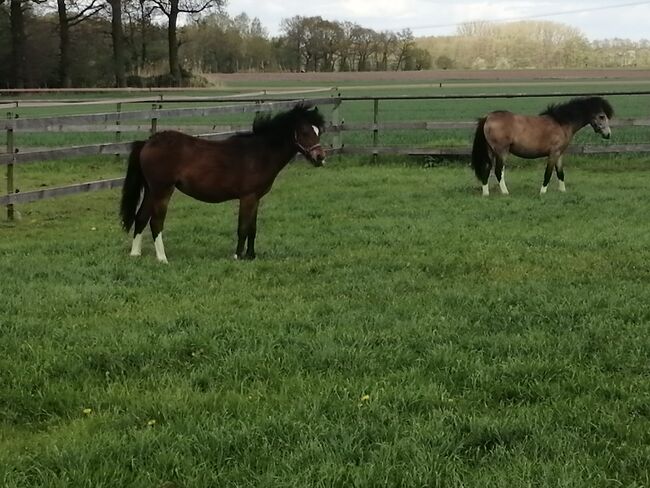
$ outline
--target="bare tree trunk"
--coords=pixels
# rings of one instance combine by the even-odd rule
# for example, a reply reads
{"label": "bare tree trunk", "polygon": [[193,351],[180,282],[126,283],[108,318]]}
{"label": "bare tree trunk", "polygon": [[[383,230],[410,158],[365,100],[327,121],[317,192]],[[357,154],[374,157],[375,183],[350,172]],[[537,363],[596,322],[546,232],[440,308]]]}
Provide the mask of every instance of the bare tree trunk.
{"label": "bare tree trunk", "polygon": [[141,56],[140,67],[142,71],[145,66],[147,59],[147,38],[146,34],[147,26],[147,20],[145,4],[145,0],[139,0],[140,7],[140,11],[141,45]]}
{"label": "bare tree trunk", "polygon": [[179,11],[179,0],[170,0],[170,9],[168,27],[168,39],[169,61],[170,73],[172,77],[174,85],[179,86],[181,83],[181,73],[178,55],[177,27],[177,23]]}
{"label": "bare tree trunk", "polygon": [[125,54],[122,21],[122,0],[108,0],[111,6],[112,18],[111,23],[112,29],[111,33],[112,37],[114,65],[116,84],[117,87],[126,87],[125,66]]}
{"label": "bare tree trunk", "polygon": [[24,88],[25,84],[25,67],[26,63],[25,54],[25,32],[24,13],[21,0],[11,0],[10,5],[10,13],[11,35],[12,44],[11,67],[11,84],[13,88]]}
{"label": "bare tree trunk", "polygon": [[65,0],[57,0],[57,7],[59,23],[60,58],[59,61],[59,80],[61,87],[68,88],[72,86],[70,72],[70,51],[69,22]]}

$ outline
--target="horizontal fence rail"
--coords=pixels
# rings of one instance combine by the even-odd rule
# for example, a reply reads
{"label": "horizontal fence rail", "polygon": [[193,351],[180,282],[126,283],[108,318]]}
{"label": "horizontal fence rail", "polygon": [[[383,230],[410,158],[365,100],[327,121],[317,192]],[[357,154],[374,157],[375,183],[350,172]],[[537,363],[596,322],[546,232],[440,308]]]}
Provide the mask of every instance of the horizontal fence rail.
{"label": "horizontal fence rail", "polygon": [[[3,195],[0,195],[0,205],[11,205],[23,203],[28,203],[50,198],[57,197],[66,196],[99,190],[119,188],[123,186],[124,176],[118,178],[114,178],[81,183],[52,188],[47,188]],[[342,152],[340,148],[339,149],[333,148],[326,151],[328,155],[340,154]],[[211,138],[212,136],[206,134],[205,138]]]}
{"label": "horizontal fence rail", "polygon": [[633,91],[573,92],[537,93],[523,93],[495,94],[491,93],[485,94],[457,94],[435,95],[410,95],[364,96],[344,96],[340,97],[341,102],[350,101],[372,101],[376,100],[383,101],[408,100],[448,100],[471,99],[501,99],[524,98],[548,98],[571,97],[596,96],[625,96],[650,95],[650,91],[645,90]]}
{"label": "horizontal fence rail", "polygon": [[[425,130],[454,129],[475,128],[476,120],[471,121],[428,121],[373,123],[347,123],[336,125],[329,125],[326,130],[331,131],[396,130],[420,129]],[[122,132],[147,132],[150,128],[149,124],[126,125],[120,124],[119,126],[107,124],[101,125],[89,125],[57,124],[43,127],[41,132],[61,132],[65,133],[72,132],[100,132],[113,133],[118,129]],[[168,125],[158,124],[158,130],[172,130],[183,131],[191,133],[212,131],[217,132],[233,132],[249,130],[251,125],[225,125],[221,124],[205,125]],[[639,127],[650,126],[650,118],[635,119],[630,117],[625,119],[613,119],[610,123],[610,127]],[[32,130],[29,132],[38,132]]]}
{"label": "horizontal fence rail", "polygon": [[[296,99],[296,95],[302,95],[332,91],[331,87],[317,87],[297,90],[261,90],[253,92],[239,93],[217,97],[213,96],[183,96],[175,95],[171,97],[161,92],[154,97],[127,97],[97,100],[79,99],[10,99],[3,99],[2,95],[21,93],[43,93],[39,90],[33,92],[21,90],[13,91],[0,90],[0,108],[4,109],[13,108],[26,108],[78,106],[107,105],[118,103],[130,104],[137,103],[179,103],[209,101],[249,101],[261,98],[274,97],[274,99],[283,100],[279,97],[294,95],[291,99],[284,99],[287,101]],[[58,89],[53,93],[61,93]],[[122,93],[118,88],[117,93]],[[90,93],[102,93],[102,91]],[[149,92],[157,90],[146,90]]]}
{"label": "horizontal fence rail", "polygon": [[[157,119],[165,117],[204,117],[212,115],[242,113],[269,112],[294,107],[297,101],[273,101],[253,104],[235,104],[231,105],[201,108],[160,109],[143,111],[114,112],[84,115],[73,115],[53,117],[31,118],[15,118],[4,121],[4,130],[23,131],[34,131],[60,125],[106,124],[112,122],[121,122],[127,120],[136,120]],[[310,104],[336,104],[336,99],[330,98],[309,99]]]}
{"label": "horizontal fence rail", "polygon": [[[179,130],[209,140],[221,140],[243,131],[250,131],[250,125],[224,124],[217,123],[186,125],[159,124],[160,119],[178,117],[207,117],[227,114],[268,112],[291,108],[300,103],[332,106],[331,121],[325,129],[332,134],[332,146],[326,150],[328,154],[371,155],[374,161],[381,155],[436,156],[470,156],[471,148],[467,146],[437,147],[411,147],[379,144],[379,134],[386,131],[475,129],[476,120],[454,121],[394,121],[380,122],[379,117],[380,101],[537,98],[588,96],[593,95],[613,96],[650,95],[650,90],[619,92],[593,93],[495,94],[367,97],[357,96],[302,99],[276,98],[268,99],[252,98],[250,93],[240,97],[201,97],[149,98],[96,101],[97,104],[117,104],[117,111],[97,114],[28,118],[9,118],[0,122],[7,134],[7,149],[5,154],[0,154],[0,165],[7,167],[7,182],[6,195],[0,197],[0,205],[6,205],[8,217],[12,218],[15,205],[61,196],[122,187],[122,177],[23,192],[17,192],[14,186],[14,168],[18,165],[84,156],[105,155],[124,155],[130,153],[131,141],[125,142],[120,140],[124,132],[142,132],[153,133],[163,130]],[[99,132],[114,133],[116,142],[27,151],[21,152],[16,148],[14,135],[19,132]],[[650,153],[650,143],[631,144],[571,145],[566,153],[580,154]],[[345,101],[370,101],[374,105],[372,122],[359,122],[345,123],[339,110]],[[364,131],[372,133],[372,145],[345,146],[342,139],[343,133]],[[650,127],[650,118],[612,119],[611,127]],[[220,103],[216,106],[163,109],[157,105],[164,103]],[[122,104],[128,103],[153,103],[154,107],[148,110],[122,111]]]}
{"label": "horizontal fence rail", "polygon": [[[389,154],[419,156],[467,156],[471,155],[471,148],[462,146],[442,147],[428,147],[412,148],[401,146],[355,146],[343,148],[342,154],[370,154],[368,155],[380,154],[391,155]],[[621,144],[619,145],[606,145],[600,146],[592,145],[570,146],[565,152],[565,154],[581,154],[585,155],[594,154],[641,153],[650,152],[650,144]]]}
{"label": "horizontal fence rail", "polygon": [[69,185],[61,187],[40,189],[38,190],[23,192],[0,196],[0,205],[4,205],[22,203],[26,203],[54,197],[65,196],[81,193],[105,189],[119,188],[123,185],[124,177],[115,178]]}
{"label": "horizontal fence rail", "polygon": [[[121,143],[107,143],[59,148],[48,150],[30,151],[22,153],[17,153],[0,155],[0,165],[33,163],[77,157],[97,155],[124,155],[130,153],[132,141]],[[222,140],[238,133],[237,131],[200,134],[196,134],[195,137],[203,138],[209,140]]]}
{"label": "horizontal fence rail", "polygon": [[[39,132],[50,133],[113,133],[118,129],[122,132],[148,132],[150,129],[150,122],[145,124],[126,125],[122,124],[118,126],[114,124],[84,125],[67,125],[61,124],[44,127],[41,131],[28,131],[31,133]],[[205,125],[172,125],[158,124],[157,128],[159,131],[170,130],[183,131],[187,133],[212,132],[243,131],[250,130],[250,124],[246,125],[225,125],[221,124]]]}

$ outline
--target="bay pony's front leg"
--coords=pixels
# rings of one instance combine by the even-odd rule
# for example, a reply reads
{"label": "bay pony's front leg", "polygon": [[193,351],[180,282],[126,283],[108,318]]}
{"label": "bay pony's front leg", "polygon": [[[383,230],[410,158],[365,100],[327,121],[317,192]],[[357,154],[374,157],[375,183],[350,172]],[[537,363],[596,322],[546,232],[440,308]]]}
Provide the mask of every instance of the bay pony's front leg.
{"label": "bay pony's front leg", "polygon": [[255,251],[256,226],[257,218],[257,213],[259,205],[259,200],[256,199],[249,226],[246,253],[245,258],[250,260],[254,260],[256,256]]}
{"label": "bay pony's front leg", "polygon": [[498,182],[500,190],[503,195],[508,195],[509,193],[505,181],[505,156],[497,155],[495,159],[495,175]]}
{"label": "bay pony's front leg", "polygon": [[[240,198],[239,214],[238,221],[238,241],[234,259],[255,259],[254,246],[254,242],[256,231],[256,219],[259,200],[256,194],[251,194]],[[244,247],[248,239],[248,251],[244,256]]]}
{"label": "bay pony's front leg", "polygon": [[543,184],[540,190],[540,195],[543,195],[547,193],[547,188],[551,178],[553,171],[556,167],[556,165],[561,156],[561,155],[550,154],[548,158],[547,164],[544,176]]}

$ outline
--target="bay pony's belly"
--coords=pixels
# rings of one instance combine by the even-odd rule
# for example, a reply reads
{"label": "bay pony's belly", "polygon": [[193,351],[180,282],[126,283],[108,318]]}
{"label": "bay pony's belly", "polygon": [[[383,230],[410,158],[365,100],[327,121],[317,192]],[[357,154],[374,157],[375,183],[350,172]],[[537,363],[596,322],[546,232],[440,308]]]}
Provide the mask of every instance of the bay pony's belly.
{"label": "bay pony's belly", "polygon": [[510,153],[516,156],[527,159],[534,159],[548,156],[549,153],[548,150],[540,147],[530,146],[514,143],[510,147]]}
{"label": "bay pony's belly", "polygon": [[565,130],[547,116],[531,116],[515,114],[508,112],[493,112],[488,118],[486,125],[486,136],[491,147],[499,154],[507,152],[522,158],[531,159],[545,157],[552,153],[563,150],[566,146],[567,140]]}
{"label": "bay pony's belly", "polygon": [[238,198],[241,194],[241,186],[237,180],[236,175],[223,171],[215,171],[213,170],[204,172],[200,171],[188,171],[180,177],[175,186],[178,190],[187,195],[198,200],[209,203],[218,203]]}

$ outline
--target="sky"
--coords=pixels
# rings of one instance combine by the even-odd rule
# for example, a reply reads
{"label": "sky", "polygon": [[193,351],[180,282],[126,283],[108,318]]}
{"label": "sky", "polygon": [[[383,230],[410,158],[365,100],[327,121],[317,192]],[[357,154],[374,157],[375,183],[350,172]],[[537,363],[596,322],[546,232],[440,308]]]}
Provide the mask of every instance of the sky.
{"label": "sky", "polygon": [[[375,30],[399,30],[411,28],[415,36],[444,35],[454,34],[458,23],[481,20],[506,21],[510,19],[517,20],[534,16],[534,20],[548,20],[565,23],[578,28],[591,40],[619,37],[636,40],[650,38],[650,0],[645,2],[630,0],[517,0],[495,1],[461,0],[312,0],[228,0],[226,10],[232,17],[244,11],[251,17],[258,17],[271,35],[279,35],[281,19],[296,16],[320,16],[329,20],[352,21]],[[612,6],[617,8],[602,8]]]}

